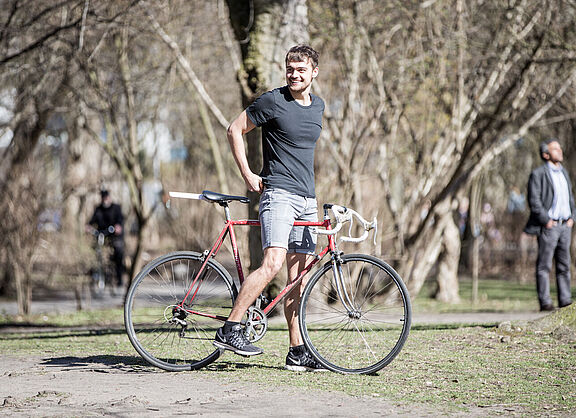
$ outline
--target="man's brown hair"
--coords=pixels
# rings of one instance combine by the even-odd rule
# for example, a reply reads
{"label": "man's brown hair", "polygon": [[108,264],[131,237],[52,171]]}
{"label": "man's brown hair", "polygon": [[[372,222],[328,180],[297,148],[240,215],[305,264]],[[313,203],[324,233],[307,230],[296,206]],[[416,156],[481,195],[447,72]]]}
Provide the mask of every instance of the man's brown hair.
{"label": "man's brown hair", "polygon": [[317,68],[319,61],[319,53],[309,46],[307,45],[296,45],[289,50],[286,55],[286,64],[290,62],[307,62],[309,59],[313,68]]}

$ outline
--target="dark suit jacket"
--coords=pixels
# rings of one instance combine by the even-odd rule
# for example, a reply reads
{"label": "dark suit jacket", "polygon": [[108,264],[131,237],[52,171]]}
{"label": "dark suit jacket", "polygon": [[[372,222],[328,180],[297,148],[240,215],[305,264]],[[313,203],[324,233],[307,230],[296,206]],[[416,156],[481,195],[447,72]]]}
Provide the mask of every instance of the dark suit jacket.
{"label": "dark suit jacket", "polygon": [[[115,226],[117,223],[123,227],[124,219],[120,205],[113,203],[108,207],[104,207],[102,204],[96,207],[91,219],[88,223],[91,225],[96,225],[99,230],[104,230],[111,226]],[[123,230],[122,232],[119,236],[123,236]]]}
{"label": "dark suit jacket", "polygon": [[[549,221],[548,211],[551,207],[553,203],[554,193],[553,184],[546,164],[545,164],[533,170],[530,176],[528,186],[528,201],[530,209],[530,216],[527,224],[524,230],[527,234],[539,235],[543,226]],[[576,219],[576,209],[572,189],[572,185],[566,169],[562,168],[562,172],[566,178],[569,190],[569,197],[572,219]]]}

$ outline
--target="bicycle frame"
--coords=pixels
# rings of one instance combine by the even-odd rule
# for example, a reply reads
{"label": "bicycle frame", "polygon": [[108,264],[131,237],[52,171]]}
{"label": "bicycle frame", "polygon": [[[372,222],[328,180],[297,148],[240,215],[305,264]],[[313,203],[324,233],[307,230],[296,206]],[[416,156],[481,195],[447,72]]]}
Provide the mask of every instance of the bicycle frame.
{"label": "bicycle frame", "polygon": [[[224,206],[226,220],[225,225],[210,251],[205,251],[204,256],[205,258],[203,263],[193,280],[183,300],[178,307],[189,313],[224,321],[228,318],[225,317],[198,312],[185,308],[184,303],[188,300],[193,301],[199,288],[196,284],[204,271],[209,259],[216,256],[219,252],[227,236],[229,236],[233,255],[239,280],[241,286],[244,281],[244,275],[234,229],[235,226],[261,226],[260,220],[232,220],[230,214],[228,205]],[[264,314],[268,315],[275,307],[295,286],[299,285],[302,280],[327,253],[337,254],[337,246],[333,235],[327,235],[328,241],[327,245],[318,253],[314,257],[301,271],[295,280],[285,286],[281,292],[263,309]],[[325,208],[324,220],[320,222],[299,221],[295,221],[294,226],[312,226],[325,228],[328,231],[332,229],[331,222],[326,209]]]}

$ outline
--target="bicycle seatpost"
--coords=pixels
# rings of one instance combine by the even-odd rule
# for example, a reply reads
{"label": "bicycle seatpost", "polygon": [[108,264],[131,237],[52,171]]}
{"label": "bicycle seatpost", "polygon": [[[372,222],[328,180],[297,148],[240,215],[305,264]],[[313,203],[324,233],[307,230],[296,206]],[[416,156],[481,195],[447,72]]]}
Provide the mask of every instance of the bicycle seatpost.
{"label": "bicycle seatpost", "polygon": [[229,203],[224,202],[220,205],[224,207],[225,217],[225,218],[227,222],[231,220],[230,210],[228,204]]}

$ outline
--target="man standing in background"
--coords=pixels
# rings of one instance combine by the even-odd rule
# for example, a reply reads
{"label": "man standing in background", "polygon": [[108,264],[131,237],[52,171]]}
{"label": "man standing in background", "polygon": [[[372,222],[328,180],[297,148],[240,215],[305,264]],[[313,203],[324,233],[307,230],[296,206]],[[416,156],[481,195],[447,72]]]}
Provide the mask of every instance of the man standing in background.
{"label": "man standing in background", "polygon": [[570,284],[570,254],[571,236],[576,210],[571,182],[568,173],[562,166],[563,158],[562,149],[557,139],[550,139],[540,144],[540,155],[545,164],[533,170],[530,176],[528,186],[528,201],[531,213],[524,231],[529,234],[538,236],[538,254],[536,266],[536,280],[538,296],[541,311],[553,311],[554,307],[550,295],[550,288],[549,279],[553,258],[555,262],[559,308],[572,304]]}

